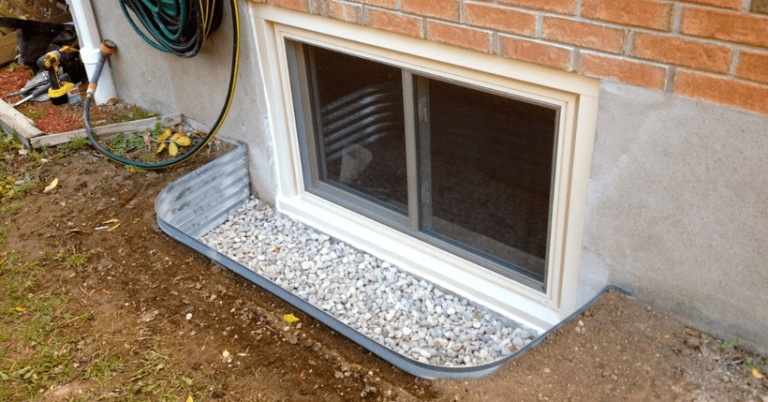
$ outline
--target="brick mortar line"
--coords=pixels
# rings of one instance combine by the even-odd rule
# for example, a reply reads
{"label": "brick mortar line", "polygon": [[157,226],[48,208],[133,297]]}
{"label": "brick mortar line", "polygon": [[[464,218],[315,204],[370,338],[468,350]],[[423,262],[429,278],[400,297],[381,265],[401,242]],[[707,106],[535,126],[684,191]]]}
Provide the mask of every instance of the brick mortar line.
{"label": "brick mortar line", "polygon": [[676,66],[671,66],[667,70],[665,77],[665,87],[664,92],[668,93],[669,94],[673,93],[674,81],[677,68]]}
{"label": "brick mortar line", "polygon": [[[346,0],[322,0],[320,1],[324,1],[327,3],[337,3],[346,5],[351,6],[355,6],[364,7],[367,5],[363,3],[354,2]],[[310,5],[311,4],[315,4],[313,0],[309,0]]]}
{"label": "brick mortar line", "polygon": [[566,44],[562,44],[558,42],[554,42],[543,39],[529,37],[516,34],[513,33],[499,32],[499,36],[503,36],[510,37],[518,39],[526,40],[555,47],[564,48],[572,50],[579,48],[573,45]]}
{"label": "brick mortar line", "polygon": [[[356,7],[360,7],[361,9],[366,6],[366,4],[347,1],[345,0],[324,0],[328,3],[337,3],[349,6]],[[310,0],[310,4],[314,3],[312,2],[314,1]]]}
{"label": "brick mortar line", "polygon": [[624,59],[629,61],[640,62],[657,65],[664,67],[679,68],[685,68],[697,71],[706,73],[713,74],[724,77],[731,77],[732,75],[730,72],[720,73],[678,64],[673,63],[654,60],[637,57],[632,55],[620,54],[605,53],[598,50],[590,49],[584,49],[589,52],[593,52],[608,56],[619,56]]}
{"label": "brick mortar line", "polygon": [[[443,20],[433,17],[420,16],[425,19],[425,23],[431,22],[435,22],[462,28],[466,28],[485,32],[491,34],[496,33],[503,34],[503,32],[487,28],[479,27],[467,24],[463,24],[451,21]],[[415,16],[411,14],[407,14],[407,15]]]}
{"label": "brick mortar line", "polygon": [[749,8],[753,0],[744,0],[740,8],[737,9],[720,7],[707,4],[691,3],[676,1],[670,2],[673,4],[679,4],[684,7],[693,8],[698,8],[705,9],[713,11],[720,11],[732,14],[741,15],[749,15],[757,17],[766,17],[766,15],[761,13],[753,13]]}
{"label": "brick mortar line", "polygon": [[500,36],[498,32],[494,32],[492,35],[491,40],[492,40],[491,47],[492,54],[501,56],[502,57],[500,53],[500,41],[499,36]]}
{"label": "brick mortar line", "polygon": [[488,1],[480,0],[465,0],[464,3],[467,4],[487,5],[492,4],[496,7],[518,11],[525,12],[529,14],[548,13],[553,13],[557,15],[574,17],[574,15],[568,14],[559,14],[553,11],[546,10],[540,9],[528,8],[520,6],[515,5],[496,3],[498,2],[490,3]]}
{"label": "brick mortar line", "polygon": [[582,16],[582,0],[577,0],[576,8],[574,12],[575,12],[575,16],[579,17],[580,19]]}
{"label": "brick mortar line", "polygon": [[743,50],[748,50],[757,52],[762,53],[768,55],[768,48],[753,45],[740,43],[730,42],[728,43],[733,46],[738,47]]}
{"label": "brick mortar line", "polygon": [[362,4],[361,11],[361,25],[366,26],[368,26],[367,19],[367,14],[368,8],[367,4]]}
{"label": "brick mortar line", "polygon": [[673,17],[671,29],[673,33],[679,33],[682,19],[682,14],[683,6],[679,3],[677,3],[672,6],[674,7],[673,12]]}
{"label": "brick mortar line", "polygon": [[630,29],[625,38],[626,42],[624,48],[624,54],[629,55],[633,54],[634,46],[634,40],[635,30]]}
{"label": "brick mortar line", "polygon": [[[376,11],[403,17],[408,17],[424,21],[426,20],[426,17],[414,14],[409,14],[399,10],[394,10],[389,8],[385,8],[378,6],[366,4],[362,4],[363,8],[363,14],[362,18],[363,22],[361,25],[374,29],[393,33],[397,33],[399,32],[387,30],[382,28],[374,27],[368,25],[367,17],[369,11]],[[362,5],[359,3],[353,3],[336,0],[329,0],[334,2],[352,5]],[[426,25],[422,23],[422,30],[426,30]]]}
{"label": "brick mortar line", "polygon": [[544,15],[539,13],[536,17],[536,27],[534,36],[537,38],[542,38],[543,32],[543,21]]}
{"label": "brick mortar line", "polygon": [[[674,65],[661,62],[630,57],[626,55],[607,53],[599,51],[592,49],[582,49],[582,52],[589,55],[594,55],[603,57],[620,59],[625,61],[648,64],[655,66],[664,68],[673,67]],[[700,71],[694,69],[692,71]]]}
{"label": "brick mortar line", "polygon": [[741,10],[742,11],[746,12],[750,12],[750,8],[752,1],[753,0],[743,0]]}
{"label": "brick mortar line", "polygon": [[[741,8],[737,9],[719,7],[717,6],[705,4],[684,2],[676,1],[671,1],[670,4],[678,4],[685,7],[685,6],[693,8],[699,8],[717,11],[731,12],[732,13],[741,14],[760,15],[749,11],[749,3],[747,6],[747,10],[743,10],[743,3]],[[750,2],[753,0],[743,0],[746,2]]]}
{"label": "brick mortar line", "polygon": [[578,73],[578,72],[580,66],[581,58],[581,51],[584,50],[578,47],[574,49],[572,57],[572,71]]}
{"label": "brick mortar line", "polygon": [[685,67],[677,67],[681,70],[687,72],[697,73],[709,76],[713,78],[717,78],[722,79],[731,80],[743,83],[752,84],[756,86],[768,89],[768,84],[763,83],[754,81],[747,79],[734,76],[729,76],[703,71],[698,70]]}
{"label": "brick mortar line", "polygon": [[466,15],[465,10],[466,2],[465,0],[461,0],[460,2],[459,0],[459,20],[462,24],[466,24]]}
{"label": "brick mortar line", "polygon": [[734,76],[736,75],[737,66],[738,66],[740,59],[740,53],[741,49],[737,47],[734,50],[730,68],[729,71],[729,75]]}
{"label": "brick mortar line", "polygon": [[[688,40],[701,43],[726,47],[731,47],[742,46],[738,43],[721,41],[716,39],[702,37],[698,37],[687,35],[683,35],[675,33],[667,32],[669,33],[658,33],[652,33],[652,34],[663,37],[667,38],[671,38],[684,40]],[[639,30],[634,31],[641,31],[641,33],[650,33],[645,31]]]}
{"label": "brick mortar line", "polygon": [[[419,18],[426,18],[415,14],[411,14],[398,10],[391,9],[373,5],[366,4],[365,6],[367,10],[380,11],[398,15],[403,16]],[[332,0],[335,1],[337,0]]]}

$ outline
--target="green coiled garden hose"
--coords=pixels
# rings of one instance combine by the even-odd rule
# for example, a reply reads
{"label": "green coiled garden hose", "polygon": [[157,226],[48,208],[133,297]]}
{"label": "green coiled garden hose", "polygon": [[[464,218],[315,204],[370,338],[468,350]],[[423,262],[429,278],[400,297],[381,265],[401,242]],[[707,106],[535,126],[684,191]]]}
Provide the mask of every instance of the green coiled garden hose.
{"label": "green coiled garden hose", "polygon": [[[134,30],[146,41],[156,49],[183,57],[192,57],[198,53],[208,35],[220,25],[223,11],[221,0],[120,0],[121,7]],[[230,0],[233,29],[233,48],[229,86],[224,105],[218,118],[205,138],[188,151],[170,160],[154,163],[133,161],[112,153],[99,143],[93,132],[90,122],[90,108],[103,65],[115,49],[114,43],[107,41],[101,47],[101,58],[93,73],[84,104],[84,117],[86,132],[94,147],[110,159],[124,164],[141,168],[152,169],[168,167],[182,162],[192,157],[211,141],[225,120],[231,105],[235,89],[239,63],[240,43],[240,24],[237,0]],[[150,39],[135,23],[128,10],[130,9],[152,38]]]}

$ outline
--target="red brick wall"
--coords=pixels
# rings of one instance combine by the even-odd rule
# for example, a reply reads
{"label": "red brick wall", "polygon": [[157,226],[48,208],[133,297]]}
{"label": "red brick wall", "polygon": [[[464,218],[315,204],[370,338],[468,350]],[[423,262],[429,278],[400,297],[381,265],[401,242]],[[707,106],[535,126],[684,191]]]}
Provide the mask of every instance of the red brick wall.
{"label": "red brick wall", "polygon": [[757,0],[477,0],[262,0],[268,3],[414,37],[426,39],[573,72],[588,76],[618,81],[736,107],[768,115],[768,17]]}

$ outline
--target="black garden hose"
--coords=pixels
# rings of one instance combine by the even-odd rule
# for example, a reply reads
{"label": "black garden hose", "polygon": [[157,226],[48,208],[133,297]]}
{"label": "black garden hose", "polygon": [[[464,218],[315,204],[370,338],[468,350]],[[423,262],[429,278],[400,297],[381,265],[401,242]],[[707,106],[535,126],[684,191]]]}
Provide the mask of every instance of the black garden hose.
{"label": "black garden hose", "polygon": [[[121,6],[130,23],[139,35],[156,49],[183,57],[191,57],[197,54],[209,34],[221,24],[223,9],[221,0],[120,0]],[[133,161],[114,154],[99,143],[93,132],[90,122],[90,107],[104,63],[114,51],[115,45],[110,41],[104,41],[101,47],[101,58],[92,76],[84,104],[84,119],[86,131],[93,146],[110,159],[127,165],[148,169],[165,168],[182,162],[192,157],[211,141],[223,123],[231,105],[235,88],[239,63],[240,41],[240,24],[237,0],[230,0],[233,29],[233,48],[229,86],[224,105],[211,130],[204,139],[187,152],[167,161],[152,163]],[[153,39],[144,34],[133,21],[128,9],[132,11]]]}

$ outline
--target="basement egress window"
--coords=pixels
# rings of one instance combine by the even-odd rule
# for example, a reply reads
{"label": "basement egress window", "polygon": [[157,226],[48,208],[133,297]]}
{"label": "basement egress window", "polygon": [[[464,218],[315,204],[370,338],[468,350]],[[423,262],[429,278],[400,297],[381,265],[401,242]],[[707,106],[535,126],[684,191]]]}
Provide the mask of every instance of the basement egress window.
{"label": "basement egress window", "polygon": [[305,190],[540,291],[546,288],[549,245],[560,113],[560,106],[497,92],[313,45],[285,40]]}

